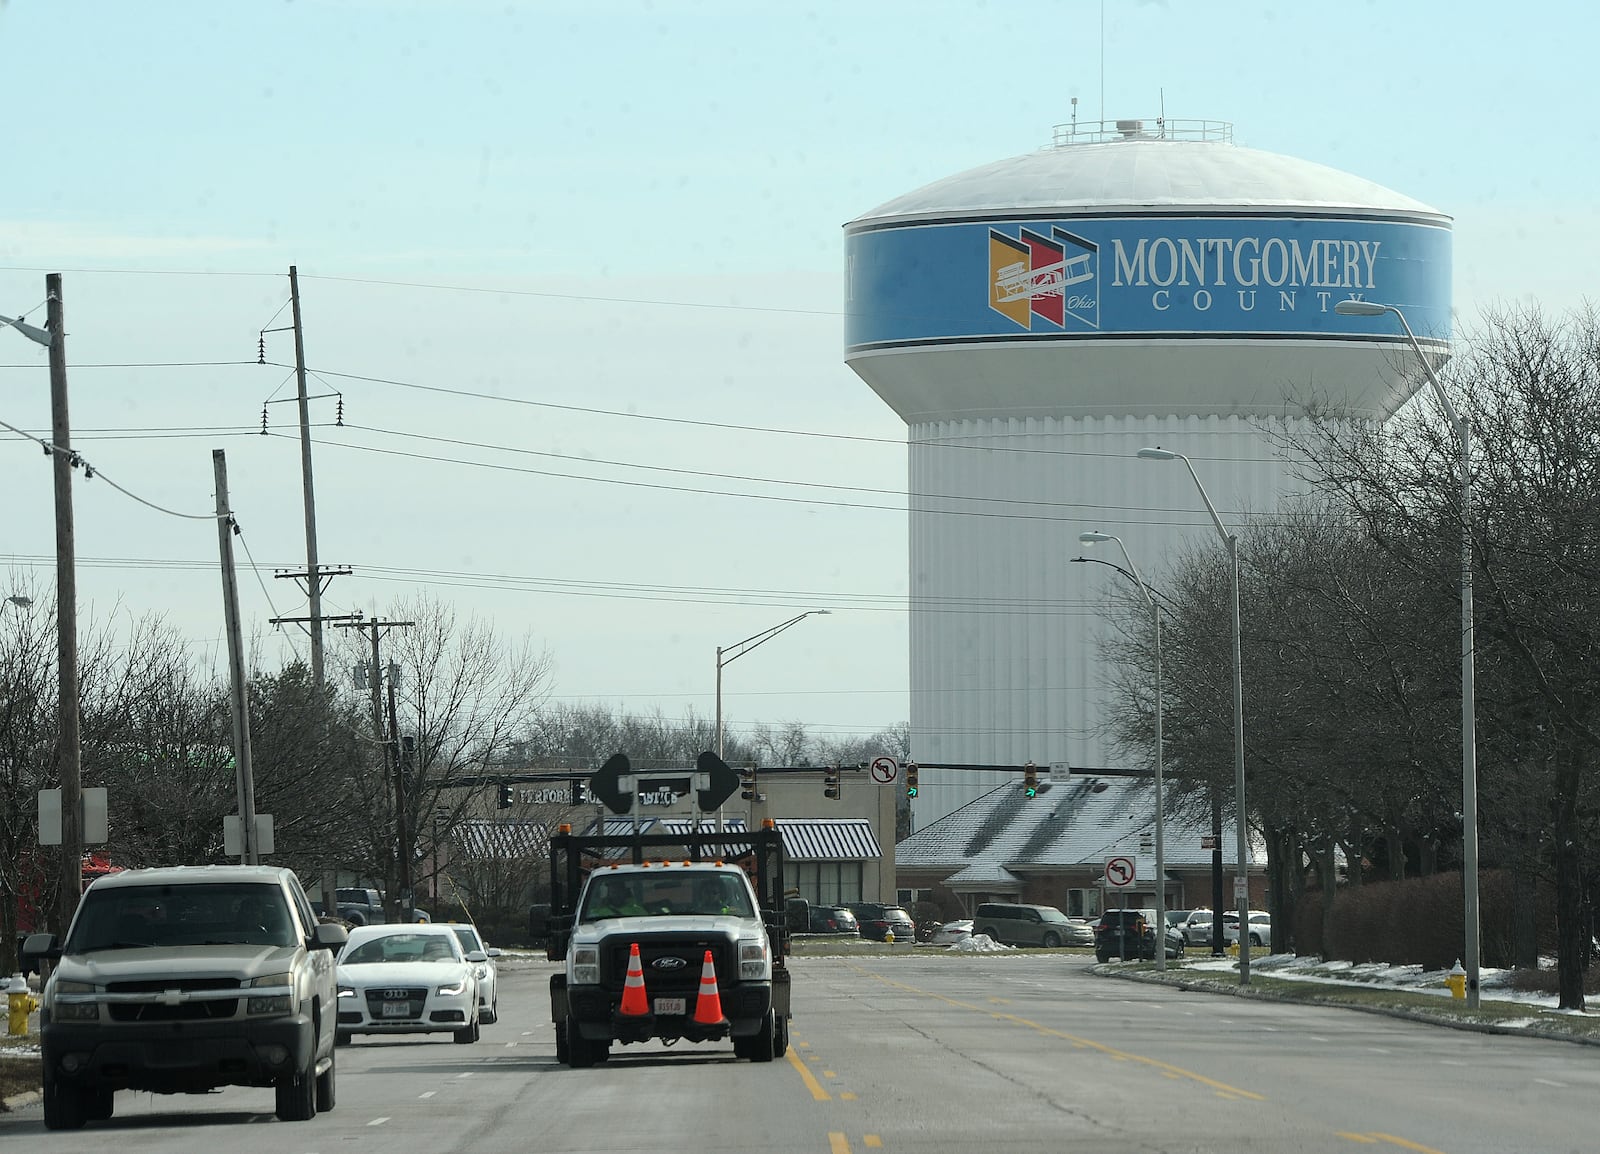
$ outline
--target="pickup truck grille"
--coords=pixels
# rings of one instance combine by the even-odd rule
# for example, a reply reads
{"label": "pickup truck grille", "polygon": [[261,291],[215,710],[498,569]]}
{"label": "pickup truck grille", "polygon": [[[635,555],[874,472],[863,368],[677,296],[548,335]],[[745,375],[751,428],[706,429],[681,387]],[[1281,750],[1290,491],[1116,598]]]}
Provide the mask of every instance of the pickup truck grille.
{"label": "pickup truck grille", "polygon": [[149,1000],[123,1001],[110,1000],[108,1010],[112,1021],[127,1023],[211,1020],[232,1018],[237,1014],[238,998],[213,997],[175,1002],[162,1001],[162,995],[175,990],[182,995],[219,991],[239,991],[238,979],[215,978],[211,979],[191,979],[177,982],[167,979],[116,982],[108,984],[106,992],[111,995],[147,995]]}
{"label": "pickup truck grille", "polygon": [[647,995],[692,996],[698,993],[706,949],[711,950],[720,992],[737,982],[737,967],[733,944],[723,937],[641,937],[633,939],[618,935],[607,940],[601,956],[601,982],[608,990],[620,992],[625,984],[632,942],[638,941]]}

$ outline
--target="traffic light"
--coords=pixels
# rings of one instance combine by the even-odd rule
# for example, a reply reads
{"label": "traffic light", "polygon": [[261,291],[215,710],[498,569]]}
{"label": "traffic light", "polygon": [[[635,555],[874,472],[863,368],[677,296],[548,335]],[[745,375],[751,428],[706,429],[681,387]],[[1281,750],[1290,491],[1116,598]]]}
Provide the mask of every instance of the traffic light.
{"label": "traffic light", "polygon": [[824,793],[827,798],[837,800],[841,797],[840,778],[838,767],[825,767],[824,778]]}
{"label": "traffic light", "polygon": [[569,780],[570,794],[570,805],[577,806],[587,804],[589,800],[585,786],[584,778],[574,777]]}
{"label": "traffic light", "polygon": [[914,763],[908,763],[905,770],[906,776],[906,793],[908,798],[914,798],[918,796],[918,766]]}
{"label": "traffic light", "polygon": [[756,800],[758,794],[756,769],[752,766],[740,769],[741,795],[744,800],[751,801]]}
{"label": "traffic light", "polygon": [[1026,798],[1034,798],[1038,791],[1038,776],[1035,764],[1030,761],[1024,766],[1024,790]]}
{"label": "traffic light", "polygon": [[509,784],[505,783],[501,783],[499,787],[497,803],[497,808],[502,809],[510,808],[513,804],[513,787]]}

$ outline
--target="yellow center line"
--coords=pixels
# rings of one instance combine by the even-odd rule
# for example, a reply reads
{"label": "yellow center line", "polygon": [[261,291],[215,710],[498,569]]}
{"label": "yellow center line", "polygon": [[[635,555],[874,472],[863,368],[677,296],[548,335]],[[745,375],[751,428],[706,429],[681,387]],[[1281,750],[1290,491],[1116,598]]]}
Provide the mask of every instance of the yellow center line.
{"label": "yellow center line", "polygon": [[864,1136],[864,1145],[869,1148],[880,1148],[884,1145],[881,1137],[875,1134],[868,1134]]}
{"label": "yellow center line", "polygon": [[1349,1132],[1338,1131],[1335,1136],[1354,1142],[1365,1144],[1376,1144],[1377,1139],[1370,1137],[1366,1135]]}
{"label": "yellow center line", "polygon": [[983,1007],[892,980],[856,965],[857,970],[889,986],[943,1002],[954,1007],[970,1010],[1032,1029],[1044,1035],[1069,1041],[1075,1045],[1095,1050],[1115,1060],[1134,1062],[1179,1078],[1191,1080],[1222,1092],[1257,1101],[1264,1101],[1266,1096],[1236,1087],[1187,1069],[1162,1061],[1122,1051],[1090,1039],[1060,1031],[1015,1015],[996,1012]]}
{"label": "yellow center line", "polygon": [[1444,1154],[1442,1152],[1430,1147],[1399,1137],[1379,1132],[1372,1132],[1371,1137],[1377,1140],[1390,1143],[1396,1146],[1422,1154]]}
{"label": "yellow center line", "polygon": [[845,1134],[841,1132],[829,1132],[828,1137],[832,1154],[850,1154],[850,1146]]}
{"label": "yellow center line", "polygon": [[823,1101],[831,1100],[831,1096],[823,1087],[795,1052],[791,1049],[787,1055],[787,1059],[791,1065],[799,1074],[811,1093],[814,1100]]}

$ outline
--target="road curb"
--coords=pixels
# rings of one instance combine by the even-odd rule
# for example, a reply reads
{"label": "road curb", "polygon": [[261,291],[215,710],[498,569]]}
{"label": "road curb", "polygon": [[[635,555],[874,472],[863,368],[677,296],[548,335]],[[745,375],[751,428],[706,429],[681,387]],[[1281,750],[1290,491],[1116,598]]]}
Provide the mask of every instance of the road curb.
{"label": "road curb", "polygon": [[1299,997],[1231,985],[1162,976],[1153,972],[1121,971],[1097,964],[1093,969],[1104,976],[1150,984],[1179,988],[1188,992],[1202,992],[1267,1001],[1309,1005],[1371,1014],[1471,1032],[1553,1040],[1589,1046],[1600,1046],[1600,1038],[1568,1034],[1537,1027],[1511,1027],[1493,1023],[1468,1021],[1449,1016],[1434,1015],[1412,1009],[1366,1005],[1313,996]]}

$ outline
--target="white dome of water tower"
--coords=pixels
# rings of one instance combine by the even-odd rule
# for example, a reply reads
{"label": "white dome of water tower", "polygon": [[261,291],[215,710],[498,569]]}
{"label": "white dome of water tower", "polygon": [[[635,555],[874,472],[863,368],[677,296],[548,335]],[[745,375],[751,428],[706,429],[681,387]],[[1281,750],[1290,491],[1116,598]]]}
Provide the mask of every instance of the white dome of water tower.
{"label": "white dome of water tower", "polygon": [[[1118,535],[1150,584],[1159,588],[1169,550],[1192,539],[1223,547],[1195,485],[1182,466],[1137,459],[1139,448],[1156,445],[1186,455],[1225,525],[1242,531],[1246,516],[1273,513],[1298,487],[1281,445],[1308,407],[1371,422],[1388,418],[1416,389],[1415,354],[1396,318],[1336,314],[1337,302],[1354,297],[1399,307],[1428,355],[1446,355],[1451,315],[1451,218],[1405,195],[1319,164],[1237,146],[1225,122],[1154,120],[1057,127],[1052,146],[945,178],[884,204],[846,224],[846,361],[909,426],[911,757],[925,765],[1139,767],[1103,735],[1113,702],[1101,653],[1110,607],[1100,567],[1069,564],[1086,529]],[[1015,772],[924,769],[914,807],[919,828],[1015,776]]]}

